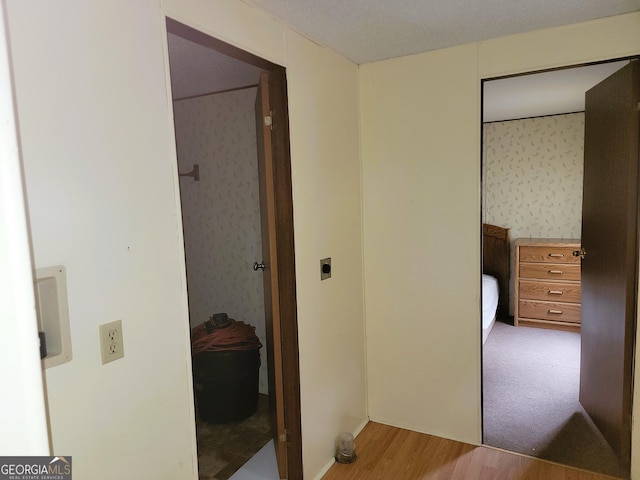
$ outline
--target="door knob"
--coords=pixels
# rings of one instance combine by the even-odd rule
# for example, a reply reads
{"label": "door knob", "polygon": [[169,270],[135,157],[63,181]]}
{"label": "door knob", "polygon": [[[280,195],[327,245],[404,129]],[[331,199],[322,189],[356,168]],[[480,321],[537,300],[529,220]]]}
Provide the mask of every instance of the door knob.
{"label": "door knob", "polygon": [[585,258],[587,253],[585,249],[583,248],[581,248],[578,250],[573,251],[573,256],[578,256],[582,259],[584,259]]}
{"label": "door knob", "polygon": [[261,262],[262,263],[254,262],[253,266],[253,270],[256,271],[259,269],[265,270],[265,264]]}

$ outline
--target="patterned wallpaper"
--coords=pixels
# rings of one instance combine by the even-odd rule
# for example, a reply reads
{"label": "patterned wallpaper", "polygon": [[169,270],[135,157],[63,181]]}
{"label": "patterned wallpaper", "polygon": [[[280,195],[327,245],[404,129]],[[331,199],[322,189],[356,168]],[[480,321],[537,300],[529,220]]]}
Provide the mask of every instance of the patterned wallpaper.
{"label": "patterned wallpaper", "polygon": [[[483,127],[483,222],[510,228],[511,243],[517,238],[579,238],[581,234],[582,188],[584,137],[584,113],[571,114],[489,123]],[[511,310],[513,310],[513,248],[512,244],[512,261]]]}
{"label": "patterned wallpaper", "polygon": [[190,319],[192,327],[202,323],[213,313],[226,312],[231,317],[254,326],[262,344],[259,392],[266,393],[268,388],[262,271],[253,272],[253,262],[262,260],[260,218],[254,106],[256,89],[252,88],[173,102],[179,172],[189,172],[196,163],[200,165],[200,182],[188,177],[180,177],[180,183],[186,256]]}

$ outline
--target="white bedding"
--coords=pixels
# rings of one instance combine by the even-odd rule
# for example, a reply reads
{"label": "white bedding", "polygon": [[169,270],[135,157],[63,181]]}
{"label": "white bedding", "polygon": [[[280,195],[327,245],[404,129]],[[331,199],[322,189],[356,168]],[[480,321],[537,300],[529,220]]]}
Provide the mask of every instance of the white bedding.
{"label": "white bedding", "polygon": [[484,344],[494,324],[497,310],[499,295],[499,288],[497,278],[484,274],[482,276],[482,326],[483,344]]}

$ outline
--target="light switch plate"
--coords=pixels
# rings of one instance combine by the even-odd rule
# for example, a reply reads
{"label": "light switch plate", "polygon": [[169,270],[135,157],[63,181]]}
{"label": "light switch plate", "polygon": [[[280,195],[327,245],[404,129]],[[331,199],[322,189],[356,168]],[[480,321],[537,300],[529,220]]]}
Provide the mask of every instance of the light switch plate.
{"label": "light switch plate", "polygon": [[122,323],[121,319],[116,321],[100,325],[100,340],[102,364],[104,364],[122,358],[124,355],[124,351],[122,329]]}

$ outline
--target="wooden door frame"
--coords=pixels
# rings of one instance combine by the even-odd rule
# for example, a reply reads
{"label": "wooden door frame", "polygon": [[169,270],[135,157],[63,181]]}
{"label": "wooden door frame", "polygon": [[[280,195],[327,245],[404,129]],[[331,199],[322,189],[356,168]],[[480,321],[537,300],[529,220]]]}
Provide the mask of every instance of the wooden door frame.
{"label": "wooden door frame", "polygon": [[[272,112],[273,131],[272,136],[276,232],[276,242],[279,277],[278,282],[280,304],[281,344],[283,367],[285,425],[288,446],[287,463],[288,478],[303,479],[299,360],[294,238],[293,231],[293,205],[286,73],[285,68],[204,33],[166,16],[167,31],[188,40],[269,72],[269,99]],[[266,345],[272,351],[272,345]]]}
{"label": "wooden door frame", "polygon": [[[483,155],[484,147],[484,83],[490,81],[553,71],[583,67],[584,66],[601,64],[629,60],[635,60],[640,61],[640,55],[632,55],[624,57],[615,58],[592,62],[570,65],[566,65],[553,68],[538,70],[534,70],[513,74],[494,77],[480,78],[480,99],[481,103],[480,110],[480,219],[480,228],[482,230],[484,189],[483,181],[484,161]],[[637,348],[636,342],[637,316],[640,309],[640,302],[636,302],[636,310],[633,315],[634,328],[631,364],[631,388],[629,401],[632,403],[630,409],[633,413],[633,398],[635,388],[633,384],[634,374],[636,367],[636,360],[635,355]],[[481,441],[484,446],[484,411],[483,388],[484,369],[481,369],[481,389],[480,393],[481,399]],[[640,269],[636,263],[636,290],[634,294],[638,296]],[[640,196],[639,196],[637,208],[637,214],[640,218]],[[482,365],[483,346],[481,344],[481,353],[480,364]],[[631,444],[633,440],[633,427],[630,432]],[[481,259],[482,257],[482,239],[481,241]],[[640,223],[638,228],[640,236]],[[633,426],[633,417],[631,422]],[[635,248],[639,248],[637,244]],[[480,268],[482,271],[482,264]]]}

